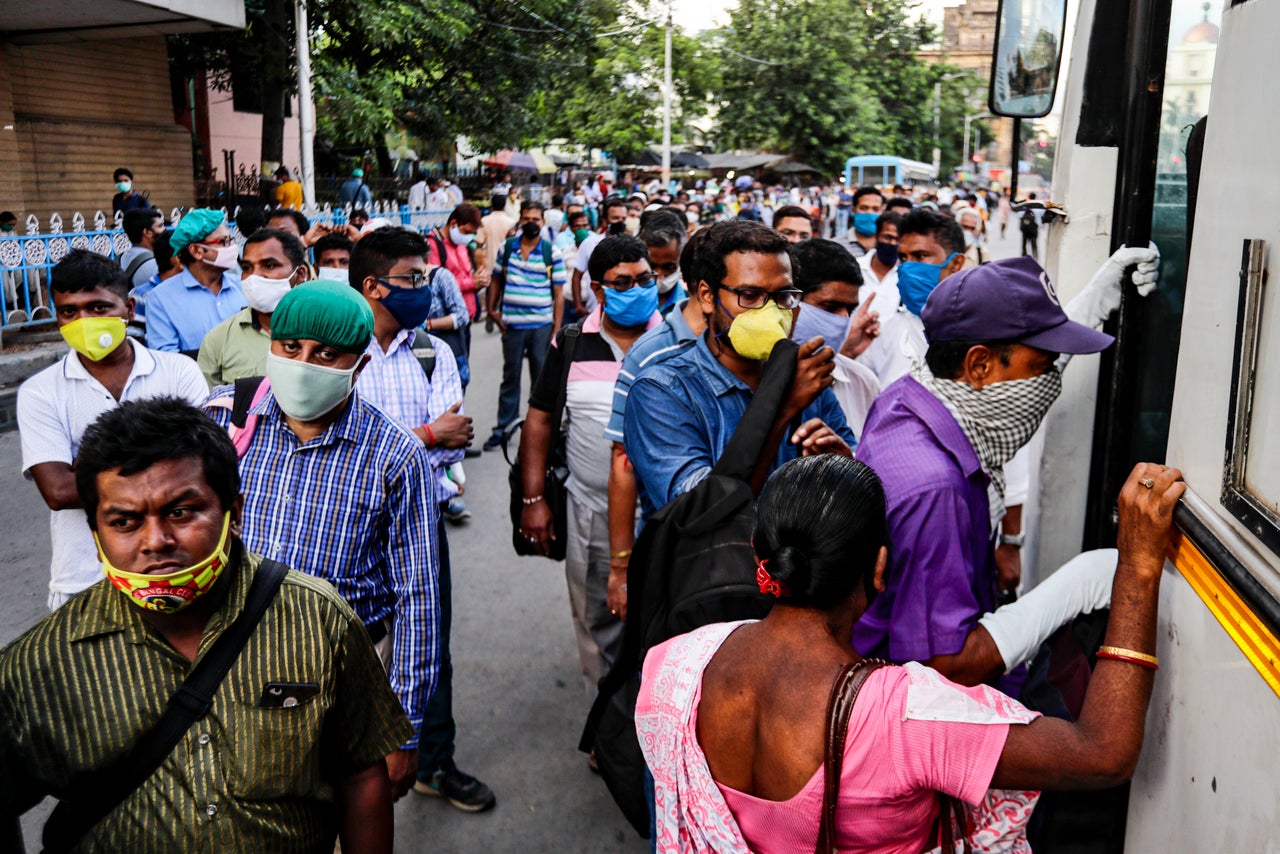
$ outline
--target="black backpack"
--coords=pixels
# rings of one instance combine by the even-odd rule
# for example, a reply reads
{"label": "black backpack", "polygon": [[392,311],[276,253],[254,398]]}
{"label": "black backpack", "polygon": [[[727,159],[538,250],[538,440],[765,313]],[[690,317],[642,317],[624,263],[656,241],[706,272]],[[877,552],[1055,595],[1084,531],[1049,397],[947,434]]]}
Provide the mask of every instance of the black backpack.
{"label": "black backpack", "polygon": [[628,573],[629,606],[622,645],[616,662],[601,682],[578,748],[586,753],[594,750],[601,774],[617,804],[640,835],[648,838],[649,812],[645,781],[645,765],[635,730],[634,713],[644,655],[654,646],[672,637],[712,623],[757,618],[767,615],[773,600],[759,591],[750,539],[755,519],[755,499],[748,480],[793,379],[798,347],[786,339],[775,346],[754,397],[712,473],[697,486],[651,514],[634,546]]}

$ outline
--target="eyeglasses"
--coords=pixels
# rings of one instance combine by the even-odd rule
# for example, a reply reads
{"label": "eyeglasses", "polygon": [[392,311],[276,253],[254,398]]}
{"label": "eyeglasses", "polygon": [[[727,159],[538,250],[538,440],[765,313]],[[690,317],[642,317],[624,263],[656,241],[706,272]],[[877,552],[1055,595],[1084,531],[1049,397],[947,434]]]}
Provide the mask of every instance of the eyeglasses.
{"label": "eyeglasses", "polygon": [[651,275],[644,275],[634,278],[629,277],[622,277],[610,280],[601,279],[599,283],[616,291],[623,292],[630,290],[633,287],[650,287],[654,282],[654,277]]}
{"label": "eyeglasses", "polygon": [[213,246],[221,246],[225,247],[234,244],[234,238],[229,235],[220,239],[211,241],[208,240],[200,241],[200,245]]}
{"label": "eyeglasses", "polygon": [[796,308],[801,302],[803,295],[803,291],[796,289],[785,289],[773,292],[767,291],[761,288],[749,287],[737,288],[721,283],[719,287],[735,294],[740,308],[747,309],[755,309],[763,307],[768,300],[772,299],[780,309],[789,310]]}
{"label": "eyeglasses", "polygon": [[392,283],[384,280],[389,279],[409,279],[408,289],[419,289],[425,286],[429,278],[426,274],[415,272],[414,273],[389,275],[374,279],[386,287],[406,288],[406,286]]}

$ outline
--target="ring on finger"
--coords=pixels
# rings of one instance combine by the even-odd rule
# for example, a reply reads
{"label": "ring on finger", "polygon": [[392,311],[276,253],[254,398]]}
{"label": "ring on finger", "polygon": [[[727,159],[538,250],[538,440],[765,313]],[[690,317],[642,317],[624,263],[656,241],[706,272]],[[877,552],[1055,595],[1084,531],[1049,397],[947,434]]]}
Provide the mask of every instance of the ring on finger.
{"label": "ring on finger", "polygon": [[1147,478],[1140,481],[1140,485],[1147,489],[1153,489],[1156,481],[1152,478]]}

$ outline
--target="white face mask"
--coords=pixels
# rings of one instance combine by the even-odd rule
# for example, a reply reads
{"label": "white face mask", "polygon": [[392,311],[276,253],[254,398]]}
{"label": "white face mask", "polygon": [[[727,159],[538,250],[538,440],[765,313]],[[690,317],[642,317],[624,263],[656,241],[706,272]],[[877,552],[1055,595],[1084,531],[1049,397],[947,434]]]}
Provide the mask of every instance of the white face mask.
{"label": "white face mask", "polygon": [[206,250],[215,249],[216,251],[212,258],[206,255],[201,258],[203,262],[219,269],[229,269],[237,265],[239,254],[239,247],[233,242],[232,245],[216,247],[205,244],[201,244]]}
{"label": "white face mask", "polygon": [[450,230],[449,235],[451,241],[457,246],[466,246],[472,241],[472,236],[465,233],[457,226],[453,226]]}
{"label": "white face mask", "polygon": [[668,293],[678,285],[680,281],[680,272],[678,271],[669,276],[657,279],[657,289],[660,294],[664,294]]}
{"label": "white face mask", "polygon": [[334,267],[321,267],[317,269],[317,279],[324,281],[332,281],[344,283],[349,283],[349,269]]}
{"label": "white face mask", "polygon": [[244,276],[241,281],[241,288],[248,304],[252,309],[268,315],[273,312],[280,301],[291,288],[290,280],[297,269],[281,280],[258,275]]}

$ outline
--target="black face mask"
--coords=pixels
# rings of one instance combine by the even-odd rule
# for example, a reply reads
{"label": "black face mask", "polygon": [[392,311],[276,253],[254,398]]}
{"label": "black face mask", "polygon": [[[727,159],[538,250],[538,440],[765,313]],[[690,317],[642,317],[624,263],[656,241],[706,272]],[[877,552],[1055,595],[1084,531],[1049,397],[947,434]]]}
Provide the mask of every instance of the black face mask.
{"label": "black face mask", "polygon": [[541,228],[537,222],[526,222],[521,227],[521,234],[525,239],[530,240],[537,238],[540,233]]}
{"label": "black face mask", "polygon": [[620,222],[615,222],[608,225],[608,234],[613,235],[618,235],[626,233],[626,227],[625,221]]}

